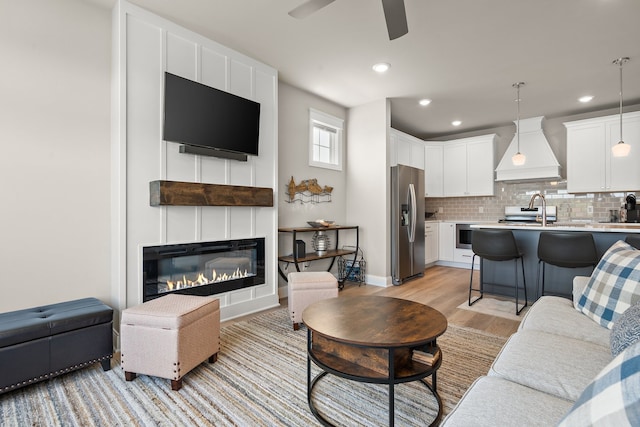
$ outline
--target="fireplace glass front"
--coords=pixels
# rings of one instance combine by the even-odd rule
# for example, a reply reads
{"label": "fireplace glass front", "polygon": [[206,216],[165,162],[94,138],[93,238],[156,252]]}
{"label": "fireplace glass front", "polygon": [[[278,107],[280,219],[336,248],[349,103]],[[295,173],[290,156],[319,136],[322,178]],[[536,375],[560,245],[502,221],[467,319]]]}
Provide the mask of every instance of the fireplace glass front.
{"label": "fireplace glass front", "polygon": [[265,238],[260,238],[152,246],[143,248],[143,275],[144,279],[143,302],[171,293],[198,295],[212,295],[253,286],[265,283]]}

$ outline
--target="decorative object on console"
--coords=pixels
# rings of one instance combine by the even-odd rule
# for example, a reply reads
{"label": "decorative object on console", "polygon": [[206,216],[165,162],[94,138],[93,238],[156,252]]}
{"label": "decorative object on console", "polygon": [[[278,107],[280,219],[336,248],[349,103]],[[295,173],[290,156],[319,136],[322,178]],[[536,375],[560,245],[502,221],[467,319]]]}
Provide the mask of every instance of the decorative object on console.
{"label": "decorative object on console", "polygon": [[297,185],[292,175],[287,187],[287,193],[288,197],[286,201],[292,203],[299,200],[302,203],[310,203],[331,202],[331,195],[333,187],[325,185],[323,188],[318,184],[317,179],[311,179],[303,180]]}
{"label": "decorative object on console", "polygon": [[516,122],[517,128],[516,130],[517,134],[517,150],[516,154],[512,157],[512,161],[513,165],[518,166],[524,165],[526,161],[526,156],[520,152],[520,100],[521,102],[520,95],[520,87],[526,84],[523,82],[518,82],[511,85],[517,89],[517,96],[516,100],[517,104],[517,124]]}
{"label": "decorative object on console", "polygon": [[325,231],[316,231],[312,238],[312,245],[314,249],[318,255],[322,255],[326,254],[327,250],[329,249],[330,243],[330,239],[328,235],[327,235]]}
{"label": "decorative object on console", "polygon": [[620,83],[620,103],[619,101],[620,109],[620,127],[619,131],[620,135],[620,140],[617,144],[612,147],[612,153],[614,157],[624,157],[628,156],[631,149],[630,145],[624,143],[623,138],[622,128],[623,116],[623,85],[622,70],[624,63],[628,62],[630,58],[628,57],[622,57],[613,61],[613,64],[619,65]]}
{"label": "decorative object on console", "polygon": [[626,310],[640,300],[640,251],[623,241],[618,241],[611,246],[602,257],[591,276],[589,282],[577,303],[576,309],[591,318],[602,326],[612,329],[613,325]]}

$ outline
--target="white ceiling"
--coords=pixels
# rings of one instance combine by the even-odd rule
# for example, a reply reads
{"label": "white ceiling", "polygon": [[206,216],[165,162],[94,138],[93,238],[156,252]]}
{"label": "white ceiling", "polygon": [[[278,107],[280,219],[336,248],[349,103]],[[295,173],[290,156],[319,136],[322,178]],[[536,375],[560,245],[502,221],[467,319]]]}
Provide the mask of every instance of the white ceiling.
{"label": "white ceiling", "polygon": [[[519,81],[527,83],[521,89],[521,118],[540,116],[555,117],[617,107],[619,100],[619,68],[611,62],[624,55],[632,58],[623,68],[625,105],[640,104],[640,0],[405,0],[409,34],[389,42],[381,0],[338,0],[303,20],[292,18],[287,13],[305,0],[130,0],[135,4],[240,52],[257,59],[277,69],[281,80],[347,107],[355,106],[385,98],[391,98],[392,126],[423,139],[511,124],[516,116],[516,92],[512,84]],[[391,69],[384,75],[375,74],[370,67],[380,61],[391,63]],[[576,98],[588,94],[596,96],[590,104],[580,104]],[[419,107],[416,102],[424,96],[434,101],[427,107]],[[451,125],[455,118],[464,123],[456,128]],[[113,0],[92,0],[100,3],[113,5]]]}

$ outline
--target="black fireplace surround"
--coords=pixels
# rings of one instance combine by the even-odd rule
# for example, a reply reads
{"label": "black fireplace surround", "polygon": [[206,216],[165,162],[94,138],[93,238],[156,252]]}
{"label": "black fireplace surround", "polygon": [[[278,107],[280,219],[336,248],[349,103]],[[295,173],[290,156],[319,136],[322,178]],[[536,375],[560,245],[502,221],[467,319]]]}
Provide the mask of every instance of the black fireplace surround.
{"label": "black fireplace surround", "polygon": [[232,291],[265,283],[265,238],[252,238],[246,239],[153,246],[143,247],[143,302],[171,293],[206,296]]}

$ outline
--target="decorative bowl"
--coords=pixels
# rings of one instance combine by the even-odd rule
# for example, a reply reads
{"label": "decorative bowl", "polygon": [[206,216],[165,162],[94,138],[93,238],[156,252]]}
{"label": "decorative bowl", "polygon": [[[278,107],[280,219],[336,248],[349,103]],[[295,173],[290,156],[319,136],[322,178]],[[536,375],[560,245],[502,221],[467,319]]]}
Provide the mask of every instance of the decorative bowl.
{"label": "decorative bowl", "polygon": [[312,227],[328,227],[334,225],[335,221],[333,221],[318,219],[320,220],[311,221],[307,221],[308,224]]}

